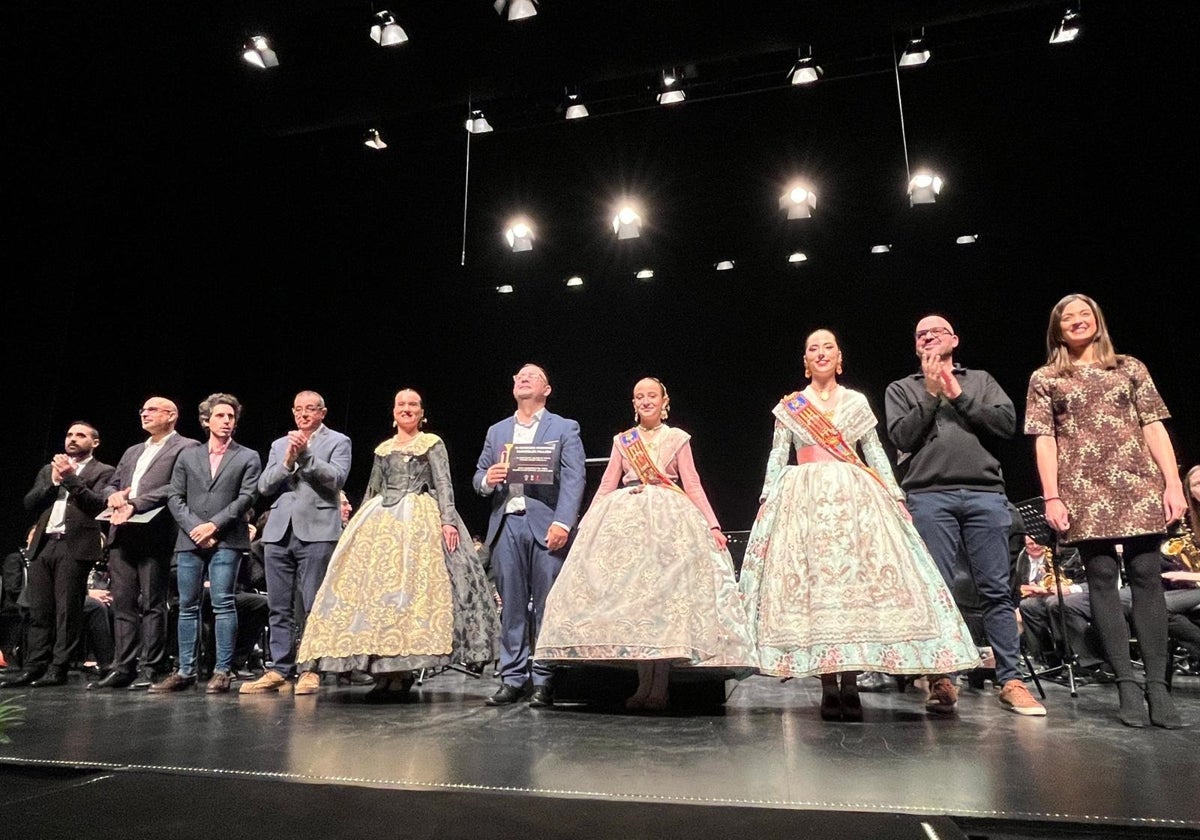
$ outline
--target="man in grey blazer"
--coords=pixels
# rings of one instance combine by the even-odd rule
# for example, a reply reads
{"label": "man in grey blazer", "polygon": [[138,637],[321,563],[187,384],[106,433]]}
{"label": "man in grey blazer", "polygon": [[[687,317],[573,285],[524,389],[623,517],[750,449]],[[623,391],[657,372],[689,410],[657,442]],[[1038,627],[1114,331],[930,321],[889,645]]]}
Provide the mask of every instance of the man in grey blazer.
{"label": "man in grey blazer", "polygon": [[173,469],[168,506],[179,527],[175,550],[179,596],[178,637],[179,656],[178,669],[160,682],[149,687],[152,693],[175,692],[196,684],[196,649],[206,564],[209,583],[209,593],[215,619],[215,667],[206,693],[228,693],[232,683],[231,669],[237,630],[235,585],[242,554],[250,550],[248,513],[257,499],[257,482],[262,470],[258,453],[233,441],[233,434],[242,411],[241,403],[231,394],[214,393],[199,404],[200,425],[208,430],[208,445],[192,447],[179,454]]}
{"label": "man in grey blazer", "polygon": [[[501,603],[500,689],[486,702],[493,706],[508,705],[522,698],[527,680],[532,680],[531,707],[553,706],[552,670],[530,660],[543,615],[546,597],[560,570],[567,553],[568,539],[576,523],[585,486],[585,458],[578,423],[544,409],[551,387],[545,372],[539,365],[525,364],[513,378],[513,394],[517,407],[514,415],[488,428],[473,483],[478,493],[493,499],[485,545],[489,547]],[[554,445],[553,483],[521,483],[509,481],[509,444]]]}
{"label": "man in grey blazer", "polygon": [[[258,490],[263,498],[275,497],[263,529],[262,541],[269,611],[271,667],[257,680],[241,685],[240,694],[279,692],[296,670],[295,605],[297,583],[305,617],[311,609],[343,527],[339,500],[351,466],[352,450],[350,438],[323,425],[327,407],[321,394],[310,390],[297,393],[291,410],[297,427],[273,442],[265,469],[259,479]],[[293,693],[316,694],[321,682],[315,662],[300,663],[301,674]]]}
{"label": "man in grey blazer", "polygon": [[87,685],[88,690],[127,687],[147,688],[168,674],[168,605],[171,557],[180,529],[166,507],[175,461],[181,452],[200,443],[175,431],[179,411],[173,401],[155,395],[146,400],[139,411],[140,425],[149,438],[126,449],[104,491],[110,515],[108,565],[114,629],[114,654],[111,669],[104,677]]}

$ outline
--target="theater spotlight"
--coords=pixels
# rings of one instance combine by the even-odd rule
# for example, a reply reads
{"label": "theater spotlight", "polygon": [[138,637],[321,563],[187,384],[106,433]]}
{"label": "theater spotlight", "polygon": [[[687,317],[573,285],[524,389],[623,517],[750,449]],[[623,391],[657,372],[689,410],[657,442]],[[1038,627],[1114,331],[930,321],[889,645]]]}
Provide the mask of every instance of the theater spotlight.
{"label": "theater spotlight", "polygon": [[480,110],[475,110],[471,112],[471,116],[466,122],[465,126],[467,131],[472,134],[493,132],[493,128]]}
{"label": "theater spotlight", "polygon": [[376,21],[371,27],[370,36],[378,45],[385,47],[398,46],[408,41],[408,37],[405,31],[396,22],[391,12],[387,10],[382,10],[375,15]]}
{"label": "theater spotlight", "polygon": [[[496,12],[509,21],[519,20],[529,18],[537,15],[537,0],[496,0],[493,5]],[[505,11],[507,7],[507,15]]]}
{"label": "theater spotlight", "polygon": [[685,101],[686,96],[683,90],[679,87],[681,77],[675,68],[668,70],[664,70],[661,77],[662,81],[662,87],[656,98],[659,104],[666,105],[673,104]]}
{"label": "theater spotlight", "polygon": [[785,210],[788,219],[797,219],[810,218],[817,202],[816,194],[808,184],[794,183],[780,196],[779,203],[780,210]]}
{"label": "theater spotlight", "polygon": [[259,35],[254,35],[246,42],[242,56],[249,63],[261,69],[277,67],[279,62],[276,52],[271,47],[266,37]]}
{"label": "theater spotlight", "polygon": [[931,53],[926,43],[923,30],[921,36],[910,40],[899,59],[899,67],[905,67],[920,66],[930,60]]}
{"label": "theater spotlight", "polygon": [[534,238],[534,232],[528,221],[523,219],[517,219],[505,231],[505,238],[512,251],[517,252],[532,250],[532,242]]}
{"label": "theater spotlight", "polygon": [[1077,40],[1082,33],[1082,21],[1080,12],[1078,8],[1068,8],[1065,13],[1059,25],[1053,31],[1048,43],[1055,44],[1067,43]]}
{"label": "theater spotlight", "polygon": [[627,204],[622,206],[611,222],[619,240],[624,239],[636,238],[640,236],[641,217],[633,206]]}
{"label": "theater spotlight", "polygon": [[808,46],[807,53],[802,49],[798,51],[798,59],[788,74],[789,81],[794,86],[811,84],[819,80],[823,72],[822,68],[815,63],[812,54],[811,46]]}
{"label": "theater spotlight", "polygon": [[368,131],[364,140],[364,145],[377,150],[381,150],[387,148],[387,144],[383,139],[377,129],[371,127]]}
{"label": "theater spotlight", "polygon": [[929,171],[919,171],[911,177],[908,187],[908,193],[911,205],[935,203],[943,187],[943,182],[941,177]]}

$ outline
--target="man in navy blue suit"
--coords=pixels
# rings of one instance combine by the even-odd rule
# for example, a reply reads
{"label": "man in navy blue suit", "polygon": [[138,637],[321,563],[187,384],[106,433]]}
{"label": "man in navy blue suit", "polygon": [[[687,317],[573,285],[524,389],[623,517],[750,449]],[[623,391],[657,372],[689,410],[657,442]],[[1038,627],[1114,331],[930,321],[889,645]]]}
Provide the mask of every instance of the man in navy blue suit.
{"label": "man in navy blue suit", "polygon": [[[553,706],[552,670],[530,660],[548,593],[561,568],[567,552],[569,538],[577,520],[585,485],[585,457],[577,422],[545,410],[546,401],[552,390],[546,372],[538,365],[526,363],[512,379],[516,414],[489,427],[473,483],[479,494],[491,497],[492,504],[485,544],[489,548],[502,605],[501,616],[500,689],[486,702],[495,707],[514,703],[523,697],[526,682],[532,680],[531,707]],[[509,482],[509,457],[511,445],[553,446],[552,480],[544,483]]]}

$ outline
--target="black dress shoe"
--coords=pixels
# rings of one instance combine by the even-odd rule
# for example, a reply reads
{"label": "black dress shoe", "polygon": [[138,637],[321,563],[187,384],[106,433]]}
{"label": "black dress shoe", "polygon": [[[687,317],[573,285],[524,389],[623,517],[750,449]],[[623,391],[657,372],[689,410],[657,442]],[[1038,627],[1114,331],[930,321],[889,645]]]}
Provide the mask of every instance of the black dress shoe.
{"label": "black dress shoe", "polygon": [[39,678],[29,683],[30,687],[35,688],[51,687],[65,685],[67,681],[67,676],[65,672],[54,668],[50,668]]}
{"label": "black dress shoe", "polygon": [[134,675],[117,671],[113,671],[97,681],[89,682],[86,687],[86,690],[106,689],[111,688],[124,688],[130,686],[134,681]]}
{"label": "black dress shoe", "polygon": [[536,686],[528,704],[532,708],[545,708],[554,706],[554,692],[552,686],[548,685]]}
{"label": "black dress shoe", "polygon": [[0,688],[14,688],[27,686],[31,685],[42,676],[44,672],[32,671],[22,671],[6,678],[0,681]]}
{"label": "black dress shoe", "polygon": [[132,680],[128,686],[129,690],[147,690],[151,685],[162,682],[170,673],[169,671],[157,671],[151,668],[143,667]]}
{"label": "black dress shoe", "polygon": [[500,706],[513,704],[520,700],[523,694],[523,688],[506,684],[502,684],[495,694],[486,701],[487,705],[492,706]]}

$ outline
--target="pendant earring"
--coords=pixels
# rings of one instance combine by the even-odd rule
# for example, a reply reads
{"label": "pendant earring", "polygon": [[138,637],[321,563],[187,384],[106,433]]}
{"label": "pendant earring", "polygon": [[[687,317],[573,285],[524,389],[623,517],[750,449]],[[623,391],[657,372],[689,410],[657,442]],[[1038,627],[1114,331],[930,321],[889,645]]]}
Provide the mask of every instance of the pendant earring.
{"label": "pendant earring", "polygon": [[804,368],[804,376],[807,378],[811,378],[811,371],[809,366],[806,361]]}
{"label": "pendant earring", "polygon": [[841,375],[843,371],[841,363],[839,362],[836,369],[836,374]]}
{"label": "pendant earring", "polygon": [[398,426],[397,421],[393,420],[392,424],[391,425],[393,429],[398,428]]}
{"label": "pendant earring", "polygon": [[419,422],[419,428],[424,429],[427,423],[427,418],[423,416]]}

